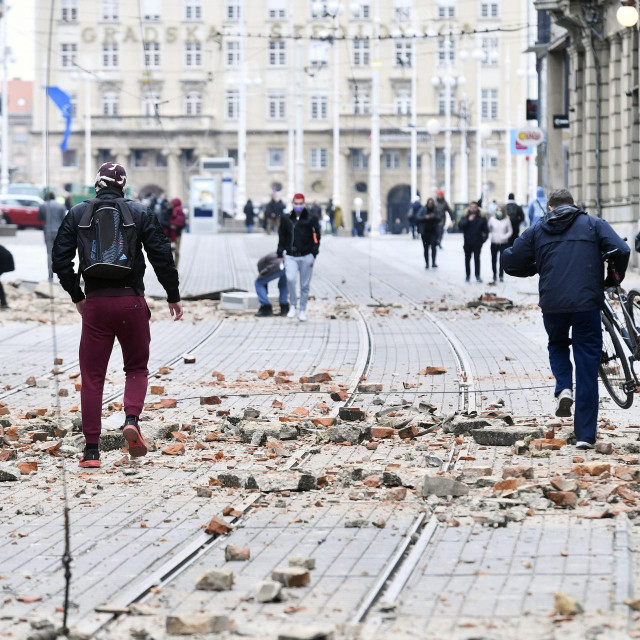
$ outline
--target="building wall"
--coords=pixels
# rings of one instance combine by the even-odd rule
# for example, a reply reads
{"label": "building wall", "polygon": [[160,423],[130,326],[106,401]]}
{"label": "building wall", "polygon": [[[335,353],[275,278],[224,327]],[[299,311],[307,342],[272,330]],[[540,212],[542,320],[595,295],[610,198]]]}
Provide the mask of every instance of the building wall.
{"label": "building wall", "polygon": [[[196,7],[197,2],[159,0],[141,5],[157,7],[158,20],[141,20],[136,3],[120,2],[117,21],[103,20],[103,1],[67,3],[64,21],[60,3],[56,3],[52,48],[51,84],[75,95],[77,108],[66,161],[75,160],[75,166],[65,166],[58,147],[65,125],[54,104],[50,102],[51,158],[51,183],[55,186],[84,181],[84,140],[85,84],[88,88],[92,127],[90,175],[104,161],[111,158],[127,165],[131,183],[139,190],[161,190],[184,198],[189,176],[196,174],[197,158],[237,152],[237,118],[228,117],[227,92],[237,91],[243,76],[247,81],[247,194],[256,204],[268,201],[273,183],[280,183],[284,197],[289,191],[287,164],[288,130],[295,116],[294,80],[295,42],[284,37],[284,66],[270,65],[270,42],[290,33],[288,10],[293,12],[294,35],[302,38],[303,72],[305,191],[310,199],[325,202],[332,196],[332,45],[340,48],[341,175],[340,199],[347,212],[358,194],[355,183],[369,183],[368,169],[353,167],[353,149],[370,152],[371,115],[354,115],[354,84],[361,98],[371,84],[371,64],[356,65],[354,38],[374,35],[375,0],[369,3],[369,18],[357,19],[348,10],[340,16],[338,44],[328,44],[327,65],[313,66],[315,46],[308,37],[332,34],[332,18],[313,18],[310,0],[280,3],[272,0],[245,0],[245,21],[227,19],[229,8],[237,3],[224,0],[201,3],[201,18],[186,19],[187,6]],[[476,178],[477,87],[497,90],[497,118],[488,120],[495,131],[482,145],[497,156],[497,167],[487,167],[488,197],[504,201],[509,184],[522,202],[535,186],[526,178],[524,161],[513,158],[510,177],[506,177],[506,127],[521,124],[527,90],[526,29],[473,36],[471,31],[524,25],[530,0],[455,0],[441,3],[443,7],[454,6],[454,18],[441,19],[438,0],[413,0],[410,20],[399,20],[395,7],[408,4],[401,0],[380,1],[380,53],[381,191],[383,219],[389,190],[411,182],[408,165],[409,133],[399,130],[409,124],[410,116],[397,114],[396,98],[411,87],[411,69],[396,63],[396,35],[416,33],[413,54],[418,66],[418,126],[424,128],[428,119],[434,116],[444,128],[445,118],[439,114],[439,88],[432,85],[433,76],[465,78],[453,91],[455,113],[467,104],[468,195],[464,190],[461,166],[462,121],[456,114],[452,118],[452,193],[446,196],[453,202],[479,197],[481,185]],[[444,187],[443,150],[446,138],[442,132],[436,139],[437,177],[433,185],[432,143],[426,134],[420,135],[418,185],[424,200],[435,187]],[[42,161],[41,135],[44,118],[44,90],[35,94],[31,164],[36,181]],[[482,37],[498,39],[494,64],[479,65],[470,54],[482,44]],[[455,34],[452,39],[455,61],[449,68],[439,61],[438,35],[452,29]],[[47,34],[51,0],[37,0],[36,27],[39,34]],[[232,42],[240,42],[246,64],[246,75],[226,64]],[[286,113],[275,119],[268,118],[268,94],[284,93]],[[327,117],[318,121],[311,118],[312,94],[327,96]],[[159,46],[160,66],[156,69],[144,64],[143,41]],[[191,42],[200,44],[201,66],[188,68],[186,45]],[[103,115],[103,94],[118,95],[118,115]],[[201,114],[185,115],[189,93],[201,94]],[[144,99],[151,92],[157,96],[159,118],[144,113]],[[118,65],[105,67],[103,45],[117,46]],[[268,168],[269,149],[283,150],[283,167]],[[386,167],[387,151],[400,152],[400,168]],[[64,61],[62,46],[75,45],[75,66]],[[311,153],[326,154],[326,166],[312,168]],[[35,87],[44,86],[44,61],[36,71]],[[288,13],[269,20],[268,10],[281,7]],[[374,60],[374,45],[370,44],[369,63]],[[495,3],[498,16],[490,15]],[[41,50],[35,59],[45,60]],[[507,87],[511,96],[507,110]],[[481,16],[484,4],[488,17]],[[246,38],[237,37],[244,30]]]}

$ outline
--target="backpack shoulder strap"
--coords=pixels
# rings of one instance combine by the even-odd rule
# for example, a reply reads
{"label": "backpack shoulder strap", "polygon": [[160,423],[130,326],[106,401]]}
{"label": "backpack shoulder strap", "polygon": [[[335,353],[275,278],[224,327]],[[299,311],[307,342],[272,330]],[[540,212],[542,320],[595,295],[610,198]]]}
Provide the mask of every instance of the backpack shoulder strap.
{"label": "backpack shoulder strap", "polygon": [[127,203],[131,201],[124,198],[117,198],[115,201],[116,205],[122,216],[123,222],[123,226],[128,227],[135,225],[131,211]]}
{"label": "backpack shoulder strap", "polygon": [[87,205],[78,225],[78,227],[83,228],[87,228],[91,226],[91,220],[96,206],[100,201],[99,199],[95,198],[84,201]]}

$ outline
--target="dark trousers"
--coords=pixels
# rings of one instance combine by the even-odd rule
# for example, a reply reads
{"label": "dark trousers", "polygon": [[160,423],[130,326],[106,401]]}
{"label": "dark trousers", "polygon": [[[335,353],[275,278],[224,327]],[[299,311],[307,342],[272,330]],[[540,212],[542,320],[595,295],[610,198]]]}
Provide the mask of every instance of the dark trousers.
{"label": "dark trousers", "polygon": [[81,403],[83,430],[87,443],[98,444],[101,431],[101,418],[103,391],[108,362],[112,352],[115,338],[117,338],[122,350],[126,378],[124,396],[124,414],[139,416],[143,408],[147,389],[150,336],[149,321],[149,311],[144,298],[135,296],[125,297],[93,297],[86,300],[82,320],[82,333],[79,353],[81,376]]}
{"label": "dark trousers", "polygon": [[471,260],[472,255],[474,259],[475,273],[475,277],[480,279],[480,255],[482,247],[482,243],[478,245],[468,246],[466,245],[464,246],[466,274],[467,278],[470,278],[471,272],[470,266]]}
{"label": "dark trousers", "polygon": [[497,259],[499,254],[499,275],[502,279],[504,275],[504,271],[502,267],[502,256],[504,252],[508,247],[508,243],[500,244],[495,243],[491,243],[491,253],[492,263],[493,279],[496,280],[497,274]]}
{"label": "dark trousers", "polygon": [[436,266],[436,259],[438,244],[438,231],[432,232],[426,232],[422,233],[422,239],[424,250],[424,255],[426,266],[429,267],[429,250],[431,253],[431,262],[432,266]]}
{"label": "dark trousers", "polygon": [[573,345],[573,355],[576,371],[576,383],[574,429],[577,440],[595,443],[598,412],[598,372],[601,360],[602,340],[601,314],[599,310],[585,312],[565,313],[543,313],[544,325],[549,338],[548,348],[551,369],[556,379],[556,396],[564,389],[573,389],[573,370],[570,358],[570,346]]}
{"label": "dark trousers", "polygon": [[2,284],[0,281],[0,306],[5,307],[7,306],[7,302],[5,292]]}

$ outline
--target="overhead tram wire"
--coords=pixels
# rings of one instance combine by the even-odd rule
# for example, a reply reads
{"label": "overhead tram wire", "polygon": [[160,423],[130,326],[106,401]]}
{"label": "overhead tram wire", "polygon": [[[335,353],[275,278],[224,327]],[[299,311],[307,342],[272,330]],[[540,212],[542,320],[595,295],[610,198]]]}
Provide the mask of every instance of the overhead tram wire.
{"label": "overhead tram wire", "polygon": [[[61,634],[68,637],[69,633],[68,622],[70,589],[71,583],[71,565],[72,559],[71,550],[70,513],[67,482],[65,455],[60,455],[61,463],[62,485],[64,504],[64,549],[62,557],[65,585]],[[44,133],[45,141],[45,188],[50,191],[50,165],[49,134],[50,118],[48,88],[51,81],[51,60],[55,5],[55,0],[51,0],[51,5],[49,18],[48,41],[45,76],[45,129]],[[56,314],[56,292],[53,285],[53,277],[49,277],[49,293],[52,336],[53,365],[55,370],[58,360],[58,348]],[[62,410],[59,392],[59,380],[58,375],[54,375],[54,385],[56,404],[55,423],[59,430]]]}

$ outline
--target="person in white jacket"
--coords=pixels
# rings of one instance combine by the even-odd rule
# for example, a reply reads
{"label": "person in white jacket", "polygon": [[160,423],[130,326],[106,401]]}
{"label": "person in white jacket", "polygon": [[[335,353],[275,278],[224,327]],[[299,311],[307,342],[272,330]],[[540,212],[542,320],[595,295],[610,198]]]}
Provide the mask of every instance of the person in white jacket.
{"label": "person in white jacket", "polygon": [[489,219],[488,223],[490,235],[493,278],[492,284],[496,284],[497,280],[497,262],[498,254],[500,257],[499,274],[500,282],[504,282],[504,273],[502,265],[502,254],[509,245],[509,240],[513,232],[511,221],[501,208],[498,208],[494,216]]}

